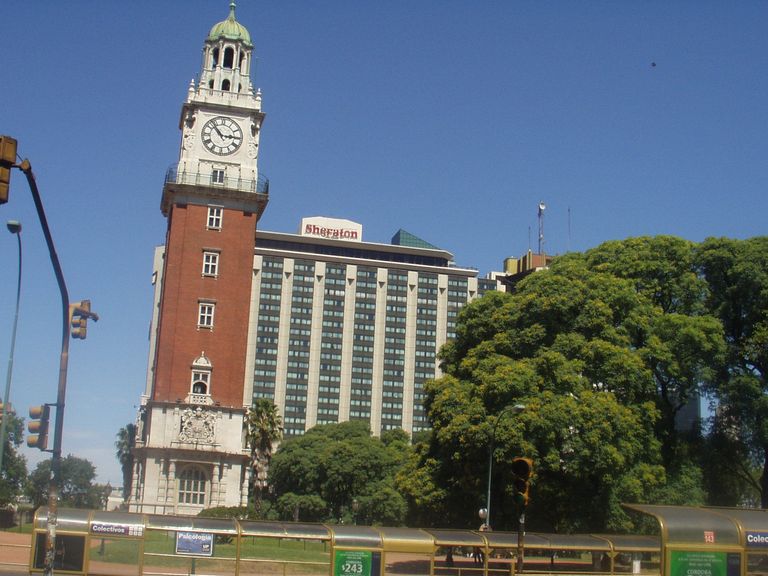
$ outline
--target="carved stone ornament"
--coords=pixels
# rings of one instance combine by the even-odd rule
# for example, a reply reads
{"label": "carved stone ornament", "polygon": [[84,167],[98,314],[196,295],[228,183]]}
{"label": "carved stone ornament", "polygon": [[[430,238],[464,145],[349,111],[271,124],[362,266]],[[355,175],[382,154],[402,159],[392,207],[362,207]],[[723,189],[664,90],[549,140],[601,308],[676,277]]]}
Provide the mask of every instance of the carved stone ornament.
{"label": "carved stone ornament", "polygon": [[247,147],[247,153],[249,158],[253,159],[257,157],[258,153],[258,142],[254,140],[249,140]]}
{"label": "carved stone ornament", "polygon": [[203,443],[212,444],[215,440],[215,421],[216,417],[214,413],[205,411],[200,406],[195,409],[187,408],[181,413],[181,430],[179,436],[180,442],[195,443]]}
{"label": "carved stone ornament", "polygon": [[183,139],[183,146],[185,150],[190,150],[194,147],[196,138],[194,133],[190,130],[186,130]]}

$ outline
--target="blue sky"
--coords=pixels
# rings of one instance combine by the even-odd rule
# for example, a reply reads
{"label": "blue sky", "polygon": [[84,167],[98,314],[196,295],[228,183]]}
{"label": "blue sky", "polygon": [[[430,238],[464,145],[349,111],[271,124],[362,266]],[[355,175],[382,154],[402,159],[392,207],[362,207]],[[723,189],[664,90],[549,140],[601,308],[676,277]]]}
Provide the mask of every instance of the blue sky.
{"label": "blue sky", "polygon": [[[765,234],[768,178],[768,3],[761,1],[595,1],[343,0],[324,2],[289,0],[238,0],[237,19],[251,31],[258,60],[254,84],[263,90],[264,121],[259,169],[271,179],[270,201],[259,227],[294,233],[302,216],[324,215],[360,221],[367,241],[386,242],[401,227],[455,254],[457,264],[487,271],[500,269],[503,259],[537,247],[537,203],[545,201],[545,249],[549,253],[588,249],[606,240],[642,235],[671,234],[697,241],[709,236],[748,237]],[[89,327],[88,340],[71,342],[63,450],[94,462],[101,482],[122,483],[113,445],[117,429],[132,421],[145,384],[152,291],[152,248],[164,242],[165,222],[159,208],[164,172],[179,156],[178,118],[189,82],[200,71],[202,43],[212,25],[228,16],[228,0],[104,1],[4,0],[0,28],[0,133],[18,138],[20,156],[32,162],[72,301],[89,298],[102,319]],[[3,226],[11,218],[23,222],[24,278],[11,399],[17,409],[55,400],[60,342],[60,298],[25,178],[14,171],[10,203],[0,206],[0,256],[5,280],[0,287],[0,373],[5,374],[15,300],[16,240]],[[27,450],[31,468],[42,454]]]}

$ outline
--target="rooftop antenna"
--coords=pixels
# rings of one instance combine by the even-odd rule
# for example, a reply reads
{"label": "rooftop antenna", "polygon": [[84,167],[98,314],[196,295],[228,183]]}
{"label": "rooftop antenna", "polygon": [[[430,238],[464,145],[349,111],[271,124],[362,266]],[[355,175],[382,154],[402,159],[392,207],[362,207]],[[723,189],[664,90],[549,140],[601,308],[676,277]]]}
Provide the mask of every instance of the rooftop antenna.
{"label": "rooftop antenna", "polygon": [[567,248],[566,252],[570,252],[571,234],[571,209],[569,205],[568,210],[568,233]]}
{"label": "rooftop antenna", "polygon": [[538,204],[538,223],[539,227],[538,246],[538,254],[543,254],[544,236],[544,213],[546,206],[543,201]]}

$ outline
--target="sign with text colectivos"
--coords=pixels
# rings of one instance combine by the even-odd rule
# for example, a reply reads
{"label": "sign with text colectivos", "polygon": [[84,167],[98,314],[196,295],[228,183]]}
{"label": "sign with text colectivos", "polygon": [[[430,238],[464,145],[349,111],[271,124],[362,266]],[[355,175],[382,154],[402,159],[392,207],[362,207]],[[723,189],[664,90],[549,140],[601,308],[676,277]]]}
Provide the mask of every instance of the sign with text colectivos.
{"label": "sign with text colectivos", "polygon": [[380,576],[381,572],[381,552],[366,550],[342,550],[336,549],[334,557],[334,576]]}

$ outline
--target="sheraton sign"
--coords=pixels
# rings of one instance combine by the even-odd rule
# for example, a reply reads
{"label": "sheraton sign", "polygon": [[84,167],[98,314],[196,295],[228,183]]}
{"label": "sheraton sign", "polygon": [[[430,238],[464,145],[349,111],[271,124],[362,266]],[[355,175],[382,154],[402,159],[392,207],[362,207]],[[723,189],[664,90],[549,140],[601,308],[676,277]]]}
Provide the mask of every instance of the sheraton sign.
{"label": "sheraton sign", "polygon": [[304,235],[320,236],[325,238],[342,239],[351,239],[358,240],[358,232],[355,230],[340,228],[327,228],[311,224],[307,224],[304,229]]}
{"label": "sheraton sign", "polygon": [[333,239],[355,241],[359,242],[362,241],[362,225],[348,220],[322,217],[302,218],[300,233],[303,236],[311,236],[329,239]]}

